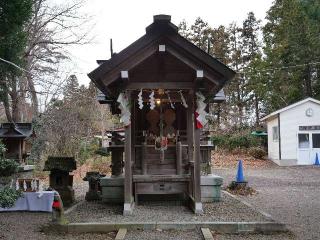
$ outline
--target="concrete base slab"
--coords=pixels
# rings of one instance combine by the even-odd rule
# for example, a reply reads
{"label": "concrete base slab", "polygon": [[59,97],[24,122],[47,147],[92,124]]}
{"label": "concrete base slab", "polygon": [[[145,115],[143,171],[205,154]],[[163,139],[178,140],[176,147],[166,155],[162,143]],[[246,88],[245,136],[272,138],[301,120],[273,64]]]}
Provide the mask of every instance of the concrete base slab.
{"label": "concrete base slab", "polygon": [[35,165],[20,165],[18,168],[18,170],[19,172],[32,171],[35,169]]}
{"label": "concrete base slab", "polygon": [[110,203],[123,203],[124,201],[124,180],[123,176],[116,177],[112,177],[106,176],[107,177],[102,177],[100,180],[101,190],[102,188],[101,198],[103,202]]}
{"label": "concrete base slab", "polygon": [[201,188],[201,201],[204,202],[217,202],[221,200],[221,186],[223,183],[223,178],[219,176],[212,174],[205,176],[201,176],[201,180],[200,184]]}
{"label": "concrete base slab", "polygon": [[274,159],[269,159],[278,165],[279,166],[296,166],[298,165],[297,160],[298,159],[280,159],[282,160]]}
{"label": "concrete base slab", "polygon": [[203,212],[203,207],[201,202],[195,202],[194,213],[197,214],[202,214]]}
{"label": "concrete base slab", "polygon": [[130,203],[124,203],[123,215],[125,216],[132,215],[133,213],[134,206],[134,202]]}
{"label": "concrete base slab", "polygon": [[82,233],[100,233],[113,231],[117,231],[122,228],[130,230],[154,230],[158,229],[169,230],[184,230],[200,228],[208,228],[217,232],[222,233],[234,234],[245,233],[263,233],[268,234],[278,232],[286,232],[288,231],[285,225],[281,223],[273,222],[128,222],[124,223],[70,223],[66,225],[58,225],[57,229],[67,232]]}

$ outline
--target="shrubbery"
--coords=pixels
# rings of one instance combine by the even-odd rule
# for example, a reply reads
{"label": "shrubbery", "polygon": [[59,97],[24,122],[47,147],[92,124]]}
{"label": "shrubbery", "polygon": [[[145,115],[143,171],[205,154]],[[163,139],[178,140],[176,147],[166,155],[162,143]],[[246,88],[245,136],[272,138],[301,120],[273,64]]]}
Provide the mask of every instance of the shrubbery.
{"label": "shrubbery", "polygon": [[211,142],[212,140],[213,144],[221,148],[227,149],[228,150],[232,150],[237,148],[246,149],[250,148],[251,147],[256,147],[260,145],[260,141],[257,137],[253,136],[248,132],[233,132],[235,133],[217,134],[211,137]]}
{"label": "shrubbery", "polygon": [[251,147],[248,152],[250,156],[251,156],[257,159],[263,159],[263,158],[266,154],[265,150],[260,147]]}
{"label": "shrubbery", "polygon": [[9,187],[5,187],[1,190],[0,191],[0,207],[3,208],[8,208],[13,207],[17,199],[22,196],[22,192],[18,190],[13,189]]}
{"label": "shrubbery", "polygon": [[19,164],[18,166],[18,164],[15,160],[9,159],[0,158],[0,177],[5,177],[10,176],[16,172],[17,172]]}
{"label": "shrubbery", "polygon": [[[5,149],[4,145],[0,142],[0,176],[2,180],[5,179],[10,181],[10,176],[17,172],[19,166],[17,162],[15,160],[9,159],[5,159],[4,155]],[[9,208],[13,206],[18,198],[22,196],[22,192],[9,187],[2,183],[0,185],[0,207],[3,208]]]}

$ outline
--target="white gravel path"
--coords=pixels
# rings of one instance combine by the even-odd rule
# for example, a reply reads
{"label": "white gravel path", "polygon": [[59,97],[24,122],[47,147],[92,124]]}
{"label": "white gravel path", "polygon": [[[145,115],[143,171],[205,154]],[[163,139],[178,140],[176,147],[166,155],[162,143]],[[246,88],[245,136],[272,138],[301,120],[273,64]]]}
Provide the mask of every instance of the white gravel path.
{"label": "white gravel path", "polygon": [[177,204],[177,202],[145,202],[135,207],[131,216],[122,216],[123,205],[112,205],[99,202],[81,202],[71,213],[67,215],[68,222],[157,222],[159,221],[172,222],[208,221],[267,221],[267,219],[262,215],[243,204],[239,201],[234,199],[227,195],[222,194],[222,202],[210,203],[203,203],[204,214],[196,215],[190,210],[190,208],[182,204]]}
{"label": "white gravel path", "polygon": [[[274,219],[281,222],[286,223],[290,230],[295,234],[297,239],[309,240],[320,239],[320,168],[313,166],[283,167],[274,166],[268,169],[251,169],[245,170],[244,174],[250,185],[258,191],[257,195],[245,197],[241,197],[261,210],[271,214]],[[217,169],[212,172],[223,177],[225,184],[230,183],[234,178],[236,171],[235,169]]]}

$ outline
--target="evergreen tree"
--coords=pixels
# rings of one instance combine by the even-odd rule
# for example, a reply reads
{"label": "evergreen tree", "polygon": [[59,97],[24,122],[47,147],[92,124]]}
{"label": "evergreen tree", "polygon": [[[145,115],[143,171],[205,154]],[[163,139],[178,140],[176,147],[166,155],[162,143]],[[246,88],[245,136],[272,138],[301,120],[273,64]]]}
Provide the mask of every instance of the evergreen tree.
{"label": "evergreen tree", "polygon": [[320,31],[320,12],[319,1],[314,0],[310,1],[300,0],[276,0],[273,5],[267,13],[267,23],[264,27],[265,52],[266,56],[267,68],[272,69],[268,72],[270,79],[270,88],[267,90],[269,94],[268,99],[268,110],[271,111],[290,104],[307,97],[319,97],[320,93],[319,64],[314,64],[319,62],[320,58],[320,43],[319,39]]}
{"label": "evergreen tree", "polygon": [[64,97],[64,101],[72,101],[76,100],[77,97],[79,97],[79,83],[77,78],[76,75],[73,74],[72,76],[71,74],[67,80],[66,85],[63,92]]}
{"label": "evergreen tree", "polygon": [[261,83],[262,79],[260,75],[257,71],[259,68],[262,54],[261,51],[261,44],[259,40],[259,35],[261,32],[260,20],[257,20],[253,12],[249,12],[247,18],[243,22],[242,32],[241,36],[242,42],[242,57],[244,66],[243,75],[245,79],[246,83],[246,91],[249,101],[247,105],[247,110],[250,115],[254,113],[255,117],[255,125],[259,126],[260,113],[262,105],[261,88]]}
{"label": "evergreen tree", "polygon": [[[32,0],[11,0],[9,1],[0,1],[0,57],[5,60],[12,62],[21,66],[24,66],[23,53],[25,49],[27,38],[27,36],[24,28],[31,15],[32,7]],[[21,120],[19,108],[25,103],[25,97],[23,90],[25,86],[20,84],[17,78],[22,74],[21,70],[1,60],[0,61],[0,101],[4,104],[8,120],[17,122]],[[12,103],[11,107],[9,107],[11,101]]]}

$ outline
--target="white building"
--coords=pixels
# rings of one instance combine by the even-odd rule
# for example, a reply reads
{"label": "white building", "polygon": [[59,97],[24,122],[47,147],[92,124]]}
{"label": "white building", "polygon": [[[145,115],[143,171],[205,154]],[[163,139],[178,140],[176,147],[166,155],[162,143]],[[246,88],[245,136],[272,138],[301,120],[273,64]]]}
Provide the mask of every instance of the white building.
{"label": "white building", "polygon": [[316,154],[317,152],[320,159],[320,101],[310,98],[308,98],[281,109],[270,114],[261,119],[267,123],[268,135],[268,157],[280,166],[297,165],[310,165],[314,164]]}

